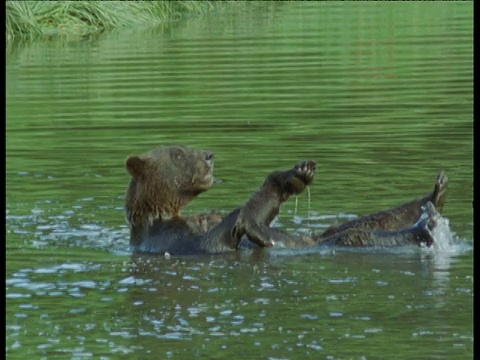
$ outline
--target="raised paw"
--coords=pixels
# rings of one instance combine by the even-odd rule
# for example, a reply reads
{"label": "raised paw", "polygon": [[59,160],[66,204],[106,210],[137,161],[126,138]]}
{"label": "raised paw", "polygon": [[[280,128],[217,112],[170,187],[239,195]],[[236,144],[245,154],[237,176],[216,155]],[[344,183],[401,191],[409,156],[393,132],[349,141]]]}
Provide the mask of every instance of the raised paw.
{"label": "raised paw", "polygon": [[304,161],[298,164],[292,169],[284,173],[286,177],[283,184],[287,194],[290,195],[295,194],[299,194],[304,191],[307,186],[312,183],[315,174],[316,166],[316,162],[311,160],[307,160],[309,161]]}
{"label": "raised paw", "polygon": [[298,177],[306,184],[304,185],[309,185],[313,182],[315,174],[316,168],[316,162],[312,160],[307,160],[300,163],[299,163],[295,166],[295,170],[297,171],[296,177]]}

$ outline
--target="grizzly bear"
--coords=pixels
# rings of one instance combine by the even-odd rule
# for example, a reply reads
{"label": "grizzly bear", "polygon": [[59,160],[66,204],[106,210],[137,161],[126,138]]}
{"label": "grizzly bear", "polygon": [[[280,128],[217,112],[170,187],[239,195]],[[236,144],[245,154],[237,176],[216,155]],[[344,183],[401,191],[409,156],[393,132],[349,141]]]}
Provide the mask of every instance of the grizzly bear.
{"label": "grizzly bear", "polygon": [[126,218],[130,228],[130,244],[134,252],[180,255],[221,253],[235,250],[240,247],[270,247],[279,244],[290,246],[332,245],[339,246],[393,246],[413,243],[431,245],[433,241],[431,234],[437,215],[435,208],[443,206],[447,177],[441,172],[433,192],[418,200],[414,200],[399,207],[360,218],[336,227],[329,228],[324,233],[311,236],[296,236],[269,226],[279,212],[281,204],[292,195],[300,194],[314,179],[316,163],[311,160],[301,162],[291,169],[284,171],[275,171],[269,174],[262,185],[245,204],[228,214],[213,211],[209,213],[185,217],[180,215],[180,210],[198,195],[208,190],[213,185],[214,153],[177,145],[154,149],[140,156],[129,156],[125,163],[127,170],[131,176],[125,199]]}

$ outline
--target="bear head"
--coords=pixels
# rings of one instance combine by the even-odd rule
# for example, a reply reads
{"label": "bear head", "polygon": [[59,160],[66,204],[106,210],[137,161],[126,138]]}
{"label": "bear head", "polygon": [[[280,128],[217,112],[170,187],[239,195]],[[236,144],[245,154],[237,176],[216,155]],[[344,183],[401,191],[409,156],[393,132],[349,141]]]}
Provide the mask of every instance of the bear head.
{"label": "bear head", "polygon": [[125,199],[126,217],[131,228],[136,225],[150,225],[156,220],[174,217],[179,215],[180,209],[201,193],[209,189],[213,183],[213,170],[214,166],[213,153],[178,145],[179,146],[159,147],[140,156],[131,156],[127,158],[125,163],[127,171],[131,176]]}

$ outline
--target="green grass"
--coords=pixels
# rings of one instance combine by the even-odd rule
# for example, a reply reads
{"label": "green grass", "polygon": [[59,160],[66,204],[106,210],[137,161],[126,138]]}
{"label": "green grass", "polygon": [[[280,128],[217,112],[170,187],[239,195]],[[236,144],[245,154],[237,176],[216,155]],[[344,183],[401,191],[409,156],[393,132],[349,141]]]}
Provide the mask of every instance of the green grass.
{"label": "green grass", "polygon": [[201,14],[211,9],[220,2],[210,1],[6,1],[6,38],[8,42],[14,39],[28,39],[45,36],[60,35],[68,35],[81,36],[98,33],[109,29],[139,25],[154,25],[163,21],[176,19],[189,14]]}

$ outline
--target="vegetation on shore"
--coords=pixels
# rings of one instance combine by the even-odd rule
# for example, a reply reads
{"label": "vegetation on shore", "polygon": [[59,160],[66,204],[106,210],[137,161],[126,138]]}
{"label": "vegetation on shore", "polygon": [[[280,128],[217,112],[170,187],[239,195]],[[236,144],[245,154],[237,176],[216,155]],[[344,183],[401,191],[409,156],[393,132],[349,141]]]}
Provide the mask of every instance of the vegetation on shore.
{"label": "vegetation on shore", "polygon": [[66,35],[83,36],[95,34],[109,29],[139,25],[152,25],[168,20],[175,20],[182,16],[190,14],[201,14],[211,9],[220,2],[212,1],[183,1],[178,1],[6,1],[6,38],[8,42],[14,39],[31,39],[37,37],[59,35]]}

